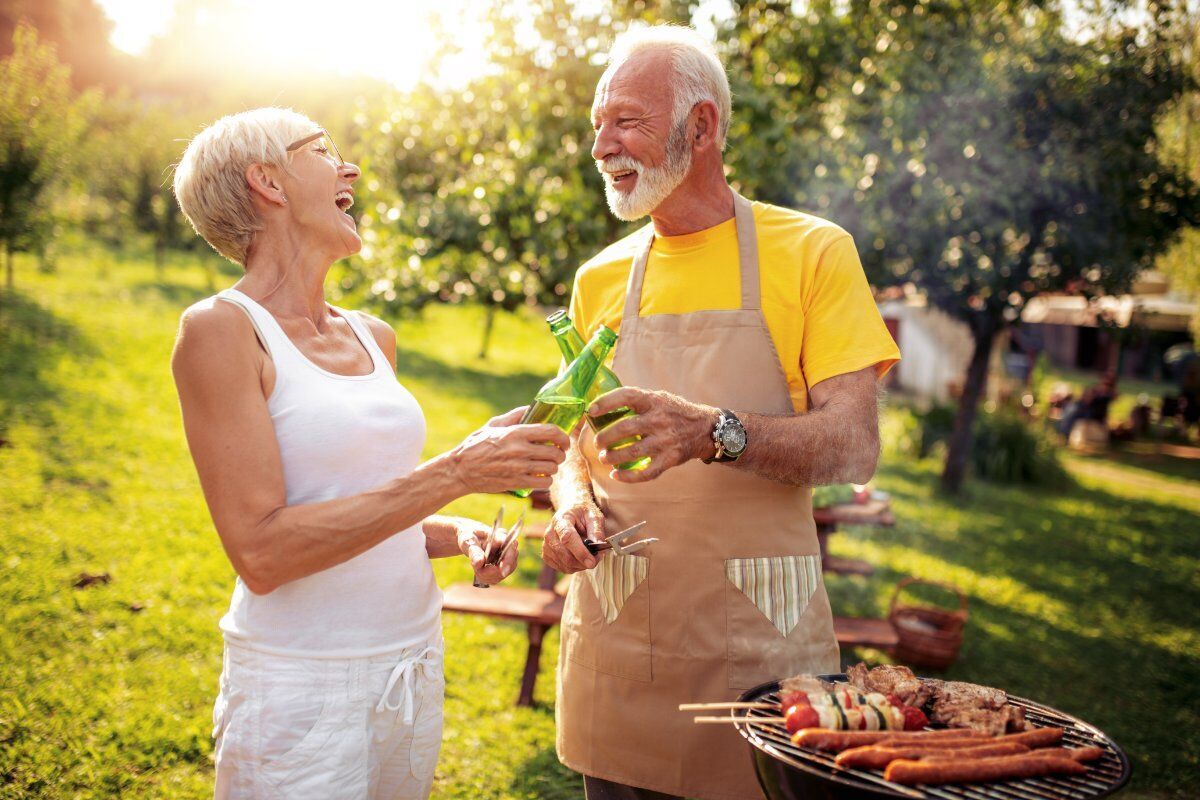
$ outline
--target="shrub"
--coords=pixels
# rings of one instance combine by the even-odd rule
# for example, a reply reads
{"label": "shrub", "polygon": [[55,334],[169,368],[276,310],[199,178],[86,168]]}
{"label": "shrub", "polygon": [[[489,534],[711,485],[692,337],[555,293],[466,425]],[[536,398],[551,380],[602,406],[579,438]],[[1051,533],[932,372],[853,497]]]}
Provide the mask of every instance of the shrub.
{"label": "shrub", "polygon": [[1058,457],[1058,449],[1050,437],[1040,430],[1032,427],[1020,416],[1012,411],[1002,410],[992,413],[982,413],[976,421],[974,442],[972,452],[972,462],[975,474],[982,479],[1008,483],[1022,483],[1061,486],[1067,482],[1068,476]]}

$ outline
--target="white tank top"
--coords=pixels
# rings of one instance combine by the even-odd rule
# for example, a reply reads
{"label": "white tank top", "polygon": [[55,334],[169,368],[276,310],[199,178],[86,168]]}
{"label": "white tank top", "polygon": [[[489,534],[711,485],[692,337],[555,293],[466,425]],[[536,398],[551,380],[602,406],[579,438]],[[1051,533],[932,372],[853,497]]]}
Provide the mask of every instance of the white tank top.
{"label": "white tank top", "polygon": [[[322,369],[302,354],[268,311],[242,292],[229,288],[216,296],[245,310],[274,363],[277,380],[267,403],[282,460],[288,506],[312,503],[358,494],[412,472],[419,462],[426,434],[424,415],[414,396],[397,381],[390,363],[358,315],[333,308],[347,322],[372,359],[373,370],[365,376],[341,376]],[[341,564],[286,584],[265,595],[254,594],[238,578],[229,609],[219,624],[226,639],[267,652],[308,657],[363,657],[427,642],[439,634],[442,595],[436,584],[419,523],[393,535],[371,549]]]}

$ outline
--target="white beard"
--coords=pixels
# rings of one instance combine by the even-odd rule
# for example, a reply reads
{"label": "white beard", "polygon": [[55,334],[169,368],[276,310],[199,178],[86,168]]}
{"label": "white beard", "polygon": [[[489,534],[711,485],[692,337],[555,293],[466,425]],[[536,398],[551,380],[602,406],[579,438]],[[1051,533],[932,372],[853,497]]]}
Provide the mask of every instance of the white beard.
{"label": "white beard", "polygon": [[[685,179],[691,167],[691,150],[686,144],[686,123],[674,127],[668,139],[665,162],[659,167],[646,167],[630,156],[616,156],[604,162],[596,162],[604,178],[606,199],[611,212],[622,221],[634,221],[646,216],[656,209]],[[638,174],[636,187],[630,192],[617,191],[609,171],[618,171],[628,169],[636,170]]]}

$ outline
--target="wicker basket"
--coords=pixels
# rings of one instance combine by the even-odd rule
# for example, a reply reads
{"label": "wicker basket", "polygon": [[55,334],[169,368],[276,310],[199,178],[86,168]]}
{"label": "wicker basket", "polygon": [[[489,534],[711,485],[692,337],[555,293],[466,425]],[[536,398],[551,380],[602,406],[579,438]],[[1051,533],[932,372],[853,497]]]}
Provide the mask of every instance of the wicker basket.
{"label": "wicker basket", "polygon": [[[892,654],[899,661],[909,665],[944,670],[956,660],[962,643],[963,631],[968,616],[967,599],[963,592],[951,584],[907,577],[898,582],[890,602],[888,619],[895,629],[899,640]],[[937,606],[900,604],[899,599],[902,589],[913,584],[924,584],[938,587],[958,596],[959,608],[953,611]]]}

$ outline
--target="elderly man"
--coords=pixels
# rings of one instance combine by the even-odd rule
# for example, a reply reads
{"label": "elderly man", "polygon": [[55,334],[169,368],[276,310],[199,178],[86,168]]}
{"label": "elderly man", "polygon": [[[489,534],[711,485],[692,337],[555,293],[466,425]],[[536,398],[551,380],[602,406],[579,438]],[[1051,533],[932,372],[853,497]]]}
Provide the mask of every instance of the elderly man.
{"label": "elderly man", "polygon": [[[602,396],[588,411],[595,416],[628,406],[637,413],[594,435],[584,430],[555,479],[556,514],[544,545],[545,562],[574,577],[562,619],[557,753],[564,764],[584,774],[587,798],[744,798],[761,796],[745,748],[729,728],[696,725],[676,708],[680,702],[727,699],[760,682],[800,672],[836,672],[839,654],[822,577],[809,487],[834,482],[866,482],[878,457],[877,380],[900,356],[874,304],[850,235],[830,222],[799,212],[745,200],[728,186],[722,159],[731,106],[727,77],[711,45],[691,29],[655,26],[619,37],[595,93],[593,155],[604,177],[609,208],[624,221],[650,216],[653,224],[610,246],[578,270],[571,303],[572,318],[585,335],[602,323],[620,332],[614,366],[627,387]],[[660,542],[637,555],[591,555],[580,538],[602,538],[641,520]],[[642,472],[615,468],[642,455],[652,460]]]}

